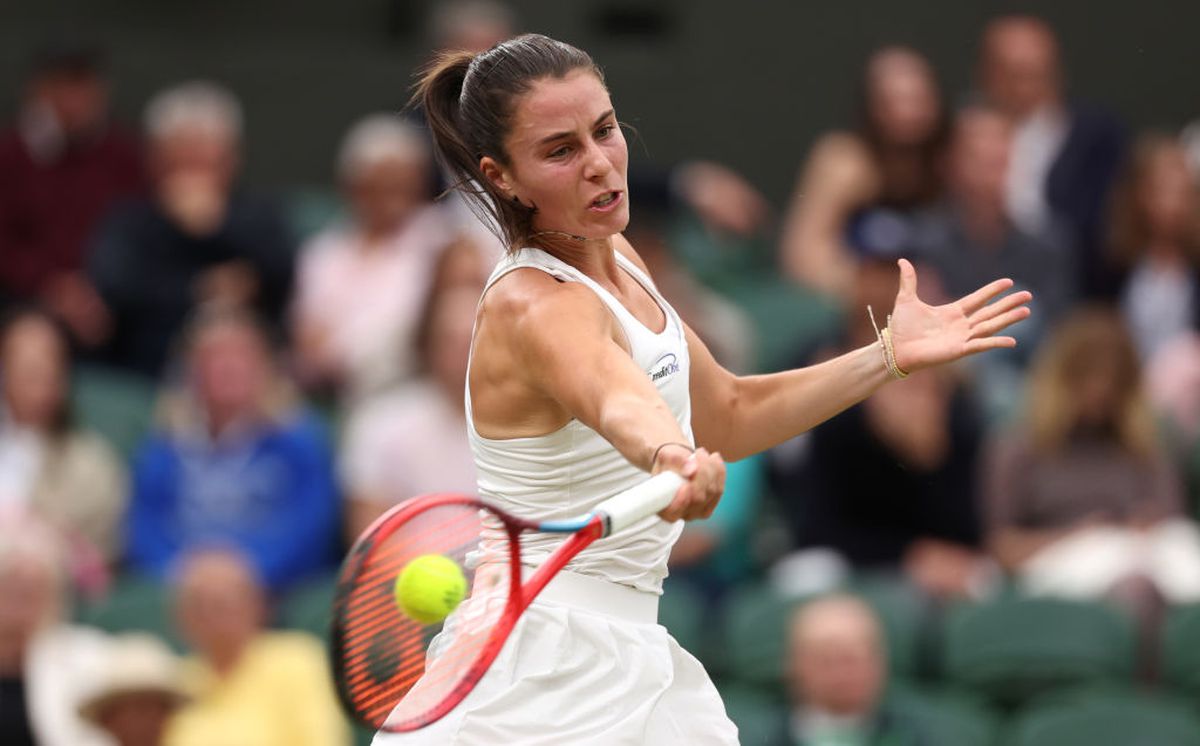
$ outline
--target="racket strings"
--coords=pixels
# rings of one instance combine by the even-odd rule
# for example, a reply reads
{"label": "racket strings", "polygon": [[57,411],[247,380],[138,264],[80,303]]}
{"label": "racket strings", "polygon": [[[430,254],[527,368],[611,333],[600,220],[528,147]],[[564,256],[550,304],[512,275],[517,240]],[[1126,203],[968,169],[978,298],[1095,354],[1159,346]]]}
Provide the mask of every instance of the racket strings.
{"label": "racket strings", "polygon": [[[343,697],[361,719],[382,728],[426,717],[459,686],[477,661],[508,602],[510,542],[490,539],[482,552],[480,539],[485,514],[494,535],[497,519],[471,504],[442,504],[408,517],[401,526],[383,528],[375,533],[380,538],[363,553],[339,608],[336,654]],[[467,580],[466,598],[446,620],[426,625],[403,612],[395,599],[395,580],[413,559],[437,554],[456,562]]]}

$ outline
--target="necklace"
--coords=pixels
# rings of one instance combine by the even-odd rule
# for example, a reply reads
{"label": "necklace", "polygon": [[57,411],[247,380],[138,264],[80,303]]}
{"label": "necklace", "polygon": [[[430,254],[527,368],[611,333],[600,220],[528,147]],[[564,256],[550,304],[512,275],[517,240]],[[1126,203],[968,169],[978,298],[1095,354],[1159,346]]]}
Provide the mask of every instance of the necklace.
{"label": "necklace", "polygon": [[530,239],[545,235],[555,235],[576,241],[585,242],[589,240],[588,238],[574,234],[555,230],[542,230],[532,233],[529,237]]}

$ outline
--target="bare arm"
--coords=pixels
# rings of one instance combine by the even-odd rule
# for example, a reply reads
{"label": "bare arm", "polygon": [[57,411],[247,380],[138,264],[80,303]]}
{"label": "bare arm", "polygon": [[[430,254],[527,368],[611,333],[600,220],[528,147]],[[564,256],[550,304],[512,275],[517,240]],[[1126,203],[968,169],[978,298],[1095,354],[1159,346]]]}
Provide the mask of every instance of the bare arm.
{"label": "bare arm", "polygon": [[824,136],[815,144],[795,188],[785,220],[781,245],[781,257],[786,273],[793,279],[817,290],[842,297],[853,279],[854,263],[843,237],[846,223],[853,211],[870,200],[878,188],[878,179],[866,150],[856,137],[839,132]]}
{"label": "bare arm", "polygon": [[[817,365],[769,375],[737,377],[720,367],[699,339],[689,329],[689,350],[692,360],[693,427],[698,442],[735,460],[778,445],[863,400],[890,379],[878,344],[870,345]],[[1013,293],[994,303],[988,303],[1013,284],[1008,280],[998,280],[956,302],[932,308],[918,299],[915,269],[905,260],[900,260],[901,282],[890,326],[898,367],[909,372],[949,362],[984,350],[1015,345],[1013,338],[993,335],[1028,315],[1029,292]]]}
{"label": "bare arm", "polygon": [[[612,316],[590,289],[575,283],[559,283],[543,273],[518,271],[490,293],[481,310],[475,360],[499,362],[502,378],[518,381],[522,390],[519,399],[545,402],[547,407],[560,409],[561,420],[575,418],[607,439],[629,462],[647,471],[667,469],[675,470],[689,480],[662,516],[667,519],[705,517],[710,514],[724,485],[724,463],[719,454],[691,453],[685,433],[653,384],[622,347],[623,333]],[[685,444],[660,450],[664,443]]]}

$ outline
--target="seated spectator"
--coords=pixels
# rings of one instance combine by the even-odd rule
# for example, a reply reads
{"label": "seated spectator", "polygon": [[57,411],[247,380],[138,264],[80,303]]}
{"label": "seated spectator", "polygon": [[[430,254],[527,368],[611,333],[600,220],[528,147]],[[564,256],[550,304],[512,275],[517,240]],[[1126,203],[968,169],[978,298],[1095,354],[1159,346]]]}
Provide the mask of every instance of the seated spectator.
{"label": "seated spectator", "polygon": [[66,323],[77,340],[91,347],[101,342],[108,332],[110,319],[95,289],[84,273],[88,243],[98,222],[115,202],[142,192],[144,179],[138,143],[109,119],[109,88],[102,51],[84,44],[60,42],[46,45],[35,54],[25,85],[16,125],[0,135],[0,240],[0,301],[42,302]]}
{"label": "seated spectator", "polygon": [[[808,434],[771,452],[775,493],[780,497],[795,546],[804,553],[831,549],[858,572],[901,573],[919,588],[934,596],[959,596],[979,593],[985,570],[979,553],[980,529],[974,474],[982,432],[980,419],[963,385],[948,371],[925,371],[887,385],[871,397],[815,428]],[[878,313],[890,306],[899,282],[891,256],[862,257],[858,266],[852,307],[860,310],[850,316],[844,339],[818,358],[875,343],[876,335],[865,307],[870,306]]]}
{"label": "seated spectator", "polygon": [[59,538],[50,527],[29,517],[21,518],[5,512],[0,518],[0,620],[0,743],[13,746],[110,746],[106,736],[79,716],[78,708],[89,685],[102,670],[107,640],[101,633],[67,623],[67,588],[64,552]]}
{"label": "seated spectator", "polygon": [[798,609],[790,626],[786,668],[791,706],[788,722],[780,725],[778,736],[771,746],[822,746],[903,744],[907,746],[921,746],[928,743],[914,723],[903,712],[888,706],[883,700],[888,664],[880,622],[870,607],[858,598],[844,595],[829,595],[812,600]]}
{"label": "seated spectator", "polygon": [[346,392],[352,399],[378,390],[412,374],[417,364],[413,340],[419,316],[439,254],[455,237],[444,215],[432,204],[430,148],[416,128],[393,115],[376,114],[359,121],[346,135],[338,160],[338,174],[350,205],[353,222],[326,230],[305,245],[298,264],[293,318],[297,360],[302,378],[308,386]]}
{"label": "seated spectator", "polygon": [[849,246],[861,240],[872,241],[875,233],[903,230],[894,213],[905,213],[933,202],[942,192],[942,179],[938,168],[947,129],[941,93],[930,63],[917,51],[904,47],[885,47],[874,52],[867,61],[861,84],[861,124],[856,132],[839,131],[826,134],[813,146],[793,194],[782,237],[781,257],[786,272],[796,281],[837,298],[845,298],[854,283],[854,259]]}
{"label": "seated spectator", "polygon": [[179,710],[168,726],[163,746],[336,746],[350,744],[350,735],[335,695],[325,653],[320,642],[301,632],[272,632],[265,630],[266,600],[264,589],[250,563],[229,552],[202,552],[189,556],[181,569],[177,589],[177,615],[182,634],[195,653],[185,664],[183,677],[194,700]]}
{"label": "seated spectator", "polygon": [[243,551],[271,590],[276,591],[315,572],[331,568],[336,560],[339,508],[329,444],[318,420],[299,406],[277,367],[264,329],[252,316],[240,311],[208,309],[191,322],[183,341],[182,357],[186,367],[185,383],[164,397],[162,428],[148,438],[135,460],[132,497],[127,522],[128,558],[133,569],[159,577],[169,576],[180,556],[199,547],[222,544]]}
{"label": "seated spectator", "polygon": [[1112,213],[1112,263],[1121,281],[1120,301],[1124,315],[1143,361],[1149,361],[1176,337],[1200,328],[1200,186],[1190,168],[1184,148],[1174,137],[1154,133],[1143,135],[1135,144],[1127,170],[1117,188]]}
{"label": "seated spectator", "polygon": [[12,313],[0,329],[0,391],[3,397],[3,413],[0,417],[0,504],[31,511],[54,526],[72,546],[69,559],[73,577],[83,591],[92,594],[102,591],[107,567],[116,562],[122,551],[119,528],[127,497],[125,468],[108,444],[93,433],[78,429],[72,424],[69,401],[70,377],[70,350],[63,330],[52,318],[41,312],[28,309]]}
{"label": "seated spectator", "polygon": [[1011,166],[1006,177],[1007,210],[1017,227],[1036,235],[1056,220],[1063,219],[1072,232],[1072,246],[1077,256],[1073,266],[1077,273],[1074,285],[1090,298],[1111,292],[1111,279],[1103,272],[1102,251],[1105,206],[1124,150],[1124,133],[1119,123],[1106,111],[1067,100],[1064,89],[1065,76],[1061,66],[1058,38],[1044,20],[1025,15],[1000,16],[988,24],[981,39],[977,81],[984,100],[1008,117],[1015,128]]}
{"label": "seated spectator", "polygon": [[1123,597],[1149,581],[1156,592],[1175,604],[1200,601],[1200,533],[1184,515],[1181,486],[1158,439],[1156,426],[1142,393],[1140,368],[1132,340],[1117,313],[1104,309],[1084,309],[1070,316],[1045,346],[1032,372],[1025,419],[1020,427],[991,443],[985,481],[990,546],[998,559],[1015,574],[1021,585],[1030,592],[1076,598]]}
{"label": "seated spectator", "polygon": [[236,189],[242,119],[239,103],[228,91],[210,83],[192,82],[164,91],[149,101],[145,115],[153,196],[114,211],[98,232],[89,262],[89,273],[116,323],[108,352],[114,363],[156,378],[162,371],[171,344],[194,305],[209,304],[254,309],[272,323],[279,323],[291,280],[293,246],[282,214],[274,205]]}
{"label": "seated spectator", "polygon": [[351,412],[342,453],[342,471],[347,490],[346,529],[351,540],[388,508],[415,495],[436,492],[477,493],[476,470],[467,435],[467,424],[464,407],[464,390],[475,315],[484,278],[459,275],[454,257],[473,250],[460,248],[446,253],[415,332],[421,377],[391,391],[364,400]]}
{"label": "seated spectator", "polygon": [[110,640],[103,657],[104,663],[101,673],[80,705],[81,715],[109,735],[116,746],[161,746],[169,718],[188,699],[183,687],[179,662],[167,646],[156,637],[142,633],[130,633]]}
{"label": "seated spectator", "polygon": [[969,364],[979,377],[979,389],[990,416],[1004,418],[1019,395],[1021,375],[1047,329],[1051,328],[1076,299],[1076,275],[1067,231],[1047,222],[1035,233],[1010,220],[1006,211],[1005,192],[1012,138],[1009,122],[997,111],[974,105],[964,110],[956,117],[947,165],[947,197],[941,204],[923,213],[915,223],[911,242],[914,253],[936,270],[948,296],[957,297],[997,277],[1013,278],[1017,288],[1033,291],[1032,315],[1009,330],[1018,341],[1017,347],[992,355],[975,357]]}

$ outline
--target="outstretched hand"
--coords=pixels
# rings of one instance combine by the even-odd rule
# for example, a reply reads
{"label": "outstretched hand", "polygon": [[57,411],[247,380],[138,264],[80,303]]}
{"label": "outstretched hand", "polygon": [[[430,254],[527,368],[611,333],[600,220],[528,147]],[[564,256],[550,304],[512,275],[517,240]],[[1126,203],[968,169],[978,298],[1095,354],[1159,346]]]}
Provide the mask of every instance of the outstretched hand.
{"label": "outstretched hand", "polygon": [[1016,341],[1012,336],[995,336],[1014,323],[1030,316],[1027,304],[1033,295],[1026,290],[999,297],[1014,284],[1010,279],[997,280],[956,301],[940,306],[930,306],[918,299],[916,270],[908,260],[900,258],[900,285],[891,317],[890,331],[896,363],[903,371],[910,372],[959,359],[985,350],[1016,346]]}

